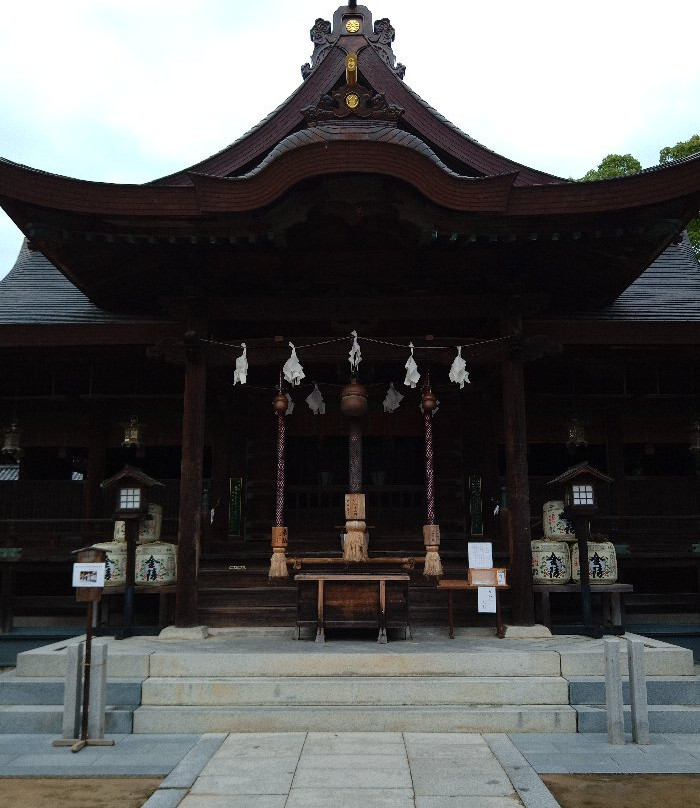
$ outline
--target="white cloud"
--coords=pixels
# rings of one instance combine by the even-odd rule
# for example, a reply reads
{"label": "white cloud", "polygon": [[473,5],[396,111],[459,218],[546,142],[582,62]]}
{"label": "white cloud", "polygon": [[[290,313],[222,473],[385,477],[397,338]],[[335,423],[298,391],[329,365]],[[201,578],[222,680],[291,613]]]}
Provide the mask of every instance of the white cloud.
{"label": "white cloud", "polygon": [[[331,0],[266,0],[257,4],[223,0],[41,0],[24,3],[5,0],[0,38],[0,156],[61,174],[112,181],[145,181],[192,164],[229,144],[279,104],[300,82],[299,67],[312,53],[308,32],[317,16],[331,17],[337,5]],[[700,4],[693,0],[668,0],[663,6],[643,0],[590,0],[584,4],[565,4],[558,0],[424,3],[417,0],[367,0],[376,19],[388,15],[396,29],[395,54],[407,67],[406,82],[443,114],[483,144],[518,161],[563,176],[580,176],[609,152],[634,153],[645,166],[657,162],[659,150],[699,131],[700,63],[697,58],[697,32],[700,27]],[[10,267],[21,238],[5,217],[0,222],[0,273]]]}

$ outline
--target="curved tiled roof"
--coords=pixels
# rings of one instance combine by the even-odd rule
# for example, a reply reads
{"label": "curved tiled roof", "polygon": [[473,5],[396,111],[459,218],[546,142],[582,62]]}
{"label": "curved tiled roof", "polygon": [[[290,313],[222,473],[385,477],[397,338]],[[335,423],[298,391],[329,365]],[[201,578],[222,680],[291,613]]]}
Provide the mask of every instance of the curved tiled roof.
{"label": "curved tiled roof", "polygon": [[0,324],[62,324],[101,323],[106,324],[154,321],[154,317],[141,317],[137,315],[108,312],[96,306],[63,275],[41,252],[30,250],[25,239],[13,268],[0,282]]}
{"label": "curved tiled roof", "polygon": [[294,132],[282,140],[265,158],[259,165],[240,178],[252,177],[265,169],[284,153],[310,144],[335,140],[360,140],[390,143],[411,149],[428,158],[445,172],[455,177],[462,176],[445,165],[428,145],[416,136],[398,128],[394,125],[378,122],[354,121],[329,122],[311,128]]}
{"label": "curved tiled roof", "polygon": [[600,320],[671,321],[700,321],[700,263],[692,248],[686,232],[678,245],[671,245],[650,265],[648,269],[611,304],[598,310],[571,313],[567,319],[586,320]]}

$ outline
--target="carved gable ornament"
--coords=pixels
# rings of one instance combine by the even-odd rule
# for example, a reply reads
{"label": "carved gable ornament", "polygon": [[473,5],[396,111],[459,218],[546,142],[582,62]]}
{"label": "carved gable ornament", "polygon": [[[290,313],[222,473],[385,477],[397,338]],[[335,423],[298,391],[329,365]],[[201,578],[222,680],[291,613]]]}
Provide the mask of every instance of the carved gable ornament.
{"label": "carved gable ornament", "polygon": [[303,79],[306,80],[313,71],[327,55],[330,50],[338,40],[338,36],[332,34],[331,23],[323,18],[317,18],[310,32],[310,36],[311,40],[314,45],[314,50],[311,57],[311,62],[302,65],[301,70]]}
{"label": "carved gable ornament", "polygon": [[[333,26],[330,21],[318,17],[310,31],[310,38],[314,46],[310,62],[301,66],[302,78],[306,80],[327,55],[340,38],[350,35],[364,35],[363,26],[356,18],[348,20],[343,24],[344,17],[336,13]],[[406,69],[403,64],[397,63],[392,47],[396,32],[388,18],[383,18],[374,22],[373,32],[365,35],[371,46],[387,65],[400,79],[404,78]],[[363,7],[356,7],[356,11],[363,12],[360,17],[368,28],[371,23],[371,14]],[[336,32],[332,31],[335,25]],[[352,23],[356,24],[350,27]]]}
{"label": "carved gable ornament", "polygon": [[393,52],[392,45],[395,38],[395,30],[388,18],[384,18],[374,22],[374,34],[369,35],[368,39],[373,46],[375,50],[398,77],[403,80],[407,68],[402,63],[396,63],[396,58]]}
{"label": "carved gable ornament", "polygon": [[396,123],[403,113],[403,108],[388,102],[383,93],[376,93],[360,84],[350,85],[346,84],[328,94],[324,95],[316,106],[310,106],[302,110],[307,126],[312,127],[325,121],[349,118],[371,119]]}

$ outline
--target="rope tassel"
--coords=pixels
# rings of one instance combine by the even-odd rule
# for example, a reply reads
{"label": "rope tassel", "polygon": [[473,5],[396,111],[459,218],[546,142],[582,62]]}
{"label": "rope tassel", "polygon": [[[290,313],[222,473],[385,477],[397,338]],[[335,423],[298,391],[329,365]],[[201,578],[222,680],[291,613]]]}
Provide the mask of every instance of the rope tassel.
{"label": "rope tassel", "polygon": [[439,553],[440,537],[440,528],[435,522],[434,464],[432,421],[433,413],[437,405],[437,400],[427,384],[421,399],[423,412],[425,439],[426,497],[426,523],[423,527],[423,535],[426,552],[424,571],[424,575],[438,577],[443,575],[443,569]]}
{"label": "rope tassel", "polygon": [[289,405],[287,396],[283,394],[280,390],[273,400],[273,405],[277,418],[277,462],[275,524],[271,531],[271,541],[273,553],[270,561],[269,578],[284,578],[288,577],[286,550],[288,542],[288,530],[284,523],[285,469],[285,446],[286,428],[285,417]]}

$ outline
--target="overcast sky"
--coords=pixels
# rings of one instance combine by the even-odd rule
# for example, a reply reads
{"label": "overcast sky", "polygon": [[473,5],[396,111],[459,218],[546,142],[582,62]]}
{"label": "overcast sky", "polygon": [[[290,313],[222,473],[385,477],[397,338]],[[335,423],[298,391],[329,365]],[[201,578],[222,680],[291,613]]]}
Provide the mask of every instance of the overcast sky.
{"label": "overcast sky", "polygon": [[[144,182],[190,165],[228,145],[278,105],[301,83],[300,67],[312,54],[309,30],[318,15],[330,20],[337,5],[330,0],[0,0],[0,156],[33,167],[78,178],[116,182]],[[367,4],[376,19],[389,16],[396,30],[395,54],[407,67],[405,82],[439,111],[482,144],[517,161],[565,177],[580,177],[609,153],[633,153],[645,167],[658,163],[658,150],[700,132],[699,0],[591,0],[575,3],[558,0],[462,0],[372,0]],[[0,277],[11,268],[23,237],[0,211]]]}

